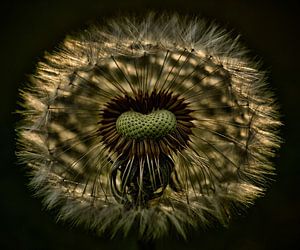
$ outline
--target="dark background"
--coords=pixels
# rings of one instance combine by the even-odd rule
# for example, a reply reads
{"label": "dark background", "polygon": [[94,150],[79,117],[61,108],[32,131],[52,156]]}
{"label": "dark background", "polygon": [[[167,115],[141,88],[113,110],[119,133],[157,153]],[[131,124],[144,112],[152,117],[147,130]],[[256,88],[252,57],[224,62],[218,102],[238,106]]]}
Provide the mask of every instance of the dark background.
{"label": "dark background", "polygon": [[49,1],[40,1],[2,1],[0,5],[1,32],[0,51],[1,74],[0,83],[0,155],[1,159],[0,184],[0,249],[138,249],[135,237],[111,240],[97,237],[79,228],[70,228],[70,226],[55,222],[55,213],[43,210],[40,199],[32,197],[32,193],[27,187],[28,179],[24,171],[15,164],[14,147],[14,123],[16,119],[13,113],[16,106],[17,90],[26,80],[26,74],[33,73],[36,62],[42,57],[45,50],[50,51],[63,39],[65,34],[77,29],[90,20],[95,20],[126,11],[142,13],[148,10],[173,10],[188,14],[198,14],[204,17],[217,20],[220,24],[241,34],[248,47],[264,61],[263,68],[269,70],[269,82],[278,98],[283,116],[282,119],[285,124],[282,130],[282,135],[285,141],[275,160],[277,171],[276,181],[271,185],[265,197],[260,199],[245,214],[234,219],[228,228],[214,228],[191,233],[187,243],[173,236],[160,240],[153,244],[153,249],[230,249],[234,250],[259,249],[298,249],[300,233],[300,201],[299,197],[300,171],[299,100],[300,96],[299,11],[296,1],[272,1],[245,1],[241,0],[215,1],[209,0],[197,1],[188,0],[142,1],[116,0]]}

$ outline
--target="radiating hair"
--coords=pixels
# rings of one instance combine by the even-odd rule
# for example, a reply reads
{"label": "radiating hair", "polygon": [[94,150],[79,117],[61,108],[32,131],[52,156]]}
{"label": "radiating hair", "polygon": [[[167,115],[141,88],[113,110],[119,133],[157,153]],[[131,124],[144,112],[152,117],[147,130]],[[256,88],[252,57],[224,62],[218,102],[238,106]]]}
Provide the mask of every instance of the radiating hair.
{"label": "radiating hair", "polygon": [[240,44],[238,36],[233,38],[225,30],[198,18],[183,17],[176,15],[159,15],[151,13],[142,19],[131,17],[110,19],[105,24],[91,27],[73,36],[68,36],[55,52],[45,55],[44,59],[38,63],[35,74],[30,77],[30,83],[20,91],[23,101],[22,118],[18,128],[18,159],[26,164],[31,177],[30,184],[43,199],[46,208],[58,208],[58,218],[84,225],[100,234],[108,233],[112,236],[119,232],[126,234],[132,230],[137,230],[139,237],[149,239],[157,238],[173,230],[185,238],[189,228],[219,222],[226,225],[234,212],[253,203],[254,199],[263,194],[269,177],[274,171],[271,161],[280,143],[278,131],[280,125],[278,109],[265,77],[257,62],[248,57],[247,50]]}

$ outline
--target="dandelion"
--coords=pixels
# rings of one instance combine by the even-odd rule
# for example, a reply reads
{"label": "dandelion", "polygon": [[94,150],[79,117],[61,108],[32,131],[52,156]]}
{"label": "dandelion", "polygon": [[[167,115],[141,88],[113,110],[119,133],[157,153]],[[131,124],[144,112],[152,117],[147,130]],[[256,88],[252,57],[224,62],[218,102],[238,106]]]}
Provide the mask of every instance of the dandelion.
{"label": "dandelion", "polygon": [[255,199],[264,193],[268,178],[274,171],[271,160],[280,144],[278,129],[280,125],[276,104],[257,62],[248,58],[246,49],[239,44],[238,37],[232,39],[225,30],[196,18],[150,14],[142,20],[133,17],[110,20],[104,25],[91,27],[75,36],[68,36],[55,52],[47,55],[37,66],[35,74],[30,77],[30,84],[20,92],[23,100],[22,118],[18,128],[18,156],[20,161],[26,164],[32,178],[30,184],[41,197],[47,209],[57,208],[59,219],[83,225],[101,234],[108,233],[112,236],[119,232],[128,233],[136,229],[140,238],[155,239],[173,230],[185,238],[188,229],[218,221],[226,225],[236,210],[252,204]]}

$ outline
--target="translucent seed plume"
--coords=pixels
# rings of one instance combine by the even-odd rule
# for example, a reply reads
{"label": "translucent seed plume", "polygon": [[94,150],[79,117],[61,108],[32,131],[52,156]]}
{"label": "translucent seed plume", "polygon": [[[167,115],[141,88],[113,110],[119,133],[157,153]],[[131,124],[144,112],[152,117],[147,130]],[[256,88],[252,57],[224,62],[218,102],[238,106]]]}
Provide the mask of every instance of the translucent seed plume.
{"label": "translucent seed plume", "polygon": [[75,36],[66,38],[59,48],[40,61],[27,87],[20,91],[23,100],[22,119],[18,127],[18,156],[20,161],[25,164],[32,177],[30,184],[43,199],[46,208],[57,208],[59,219],[72,221],[100,233],[108,233],[112,236],[120,232],[126,234],[137,229],[138,236],[145,239],[157,238],[173,230],[185,238],[188,232],[187,228],[209,225],[213,220],[226,225],[236,209],[251,205],[256,198],[264,193],[267,180],[274,170],[270,162],[280,144],[278,129],[281,124],[273,96],[266,83],[264,73],[259,71],[257,63],[247,57],[246,50],[224,30],[199,19],[186,17],[150,14],[142,20],[132,18],[111,19],[104,25],[91,27]]}

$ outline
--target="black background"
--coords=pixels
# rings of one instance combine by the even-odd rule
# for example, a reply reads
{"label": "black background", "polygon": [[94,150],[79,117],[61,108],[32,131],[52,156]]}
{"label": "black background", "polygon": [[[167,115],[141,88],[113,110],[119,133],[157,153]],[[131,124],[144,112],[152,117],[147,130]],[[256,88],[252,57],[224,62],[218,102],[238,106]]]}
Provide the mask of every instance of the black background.
{"label": "black background", "polygon": [[66,33],[79,28],[88,21],[126,12],[143,13],[148,10],[173,10],[188,14],[195,14],[215,20],[222,25],[241,34],[248,47],[265,62],[263,68],[269,70],[269,82],[278,97],[285,125],[282,130],[282,135],[285,141],[275,160],[277,171],[276,181],[271,185],[265,197],[260,199],[243,215],[234,219],[228,228],[214,228],[191,233],[186,243],[172,235],[156,242],[152,245],[153,249],[236,249],[240,250],[253,249],[297,249],[300,232],[300,201],[299,197],[300,171],[299,101],[300,95],[299,44],[299,9],[295,1],[248,1],[238,0],[218,1],[206,0],[200,1],[185,0],[147,1],[111,0],[53,1],[2,1],[0,5],[1,21],[0,61],[1,65],[0,84],[0,157],[1,161],[0,182],[0,249],[138,249],[135,237],[111,240],[104,237],[100,238],[79,228],[70,228],[70,226],[55,222],[55,212],[44,211],[40,199],[32,197],[32,193],[27,187],[28,179],[22,167],[15,165],[14,146],[14,123],[16,118],[13,112],[16,108],[17,90],[26,80],[26,74],[33,73],[35,64],[43,55],[44,51],[51,51]]}

